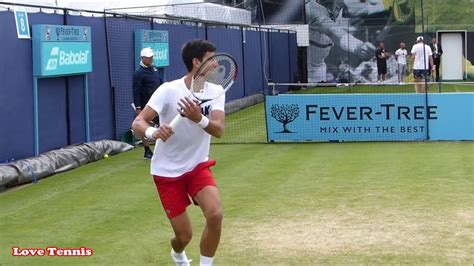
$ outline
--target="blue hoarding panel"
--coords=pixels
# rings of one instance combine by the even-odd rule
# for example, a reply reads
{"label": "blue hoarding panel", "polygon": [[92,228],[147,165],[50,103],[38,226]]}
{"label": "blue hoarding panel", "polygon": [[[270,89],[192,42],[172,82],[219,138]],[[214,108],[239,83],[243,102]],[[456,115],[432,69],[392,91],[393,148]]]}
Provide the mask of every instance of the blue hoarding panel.
{"label": "blue hoarding panel", "polygon": [[439,106],[438,107],[437,113],[438,119],[434,120],[430,120],[429,127],[430,140],[474,140],[474,93],[454,93],[450,94],[437,94],[429,95],[428,101],[429,105]]}
{"label": "blue hoarding panel", "polygon": [[165,67],[169,65],[169,44],[168,31],[149,30],[139,29],[135,31],[135,66],[138,67],[141,59],[140,55],[140,51],[144,48],[150,48],[154,51],[153,64],[158,67]]}
{"label": "blue hoarding panel", "polygon": [[33,75],[39,77],[48,77],[64,75],[71,75],[84,73],[88,73],[92,71],[92,65],[91,32],[90,27],[84,26],[43,25],[33,25]]}
{"label": "blue hoarding panel", "polygon": [[291,95],[267,96],[266,111],[269,141],[329,141],[333,140],[344,141],[399,141],[422,140],[429,138],[433,140],[474,140],[474,94],[470,93],[461,94],[428,94],[428,105],[424,94],[368,94],[336,95]]}

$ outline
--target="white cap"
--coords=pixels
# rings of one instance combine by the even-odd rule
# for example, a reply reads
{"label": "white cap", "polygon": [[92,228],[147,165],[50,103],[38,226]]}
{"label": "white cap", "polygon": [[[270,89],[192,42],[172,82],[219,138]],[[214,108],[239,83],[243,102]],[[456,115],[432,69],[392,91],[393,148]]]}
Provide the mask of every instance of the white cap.
{"label": "white cap", "polygon": [[417,42],[423,41],[424,40],[423,36],[418,36],[416,40],[417,40]]}
{"label": "white cap", "polygon": [[154,53],[152,49],[147,47],[148,48],[143,48],[141,51],[140,56],[143,57],[153,57],[154,55]]}

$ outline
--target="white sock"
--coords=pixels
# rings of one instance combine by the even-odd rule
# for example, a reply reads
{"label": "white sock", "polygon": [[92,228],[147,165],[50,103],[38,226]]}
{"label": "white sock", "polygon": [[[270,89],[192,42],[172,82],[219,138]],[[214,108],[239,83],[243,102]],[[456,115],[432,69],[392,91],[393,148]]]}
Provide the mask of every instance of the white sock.
{"label": "white sock", "polygon": [[171,252],[172,254],[172,255],[176,260],[181,261],[188,260],[186,254],[184,250],[183,251],[182,253],[178,253],[174,251],[174,250],[173,248]]}
{"label": "white sock", "polygon": [[200,266],[212,266],[213,261],[213,257],[209,257],[201,255],[200,258]]}

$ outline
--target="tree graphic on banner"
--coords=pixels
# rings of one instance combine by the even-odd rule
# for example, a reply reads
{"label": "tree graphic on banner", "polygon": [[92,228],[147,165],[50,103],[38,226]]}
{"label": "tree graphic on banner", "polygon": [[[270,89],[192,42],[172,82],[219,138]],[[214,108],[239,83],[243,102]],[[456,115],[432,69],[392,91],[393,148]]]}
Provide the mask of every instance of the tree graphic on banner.
{"label": "tree graphic on banner", "polygon": [[283,124],[283,131],[279,132],[280,133],[293,133],[288,129],[287,125],[295,120],[299,115],[299,106],[296,104],[280,104],[282,105],[277,104],[273,104],[271,107],[271,116],[279,122]]}

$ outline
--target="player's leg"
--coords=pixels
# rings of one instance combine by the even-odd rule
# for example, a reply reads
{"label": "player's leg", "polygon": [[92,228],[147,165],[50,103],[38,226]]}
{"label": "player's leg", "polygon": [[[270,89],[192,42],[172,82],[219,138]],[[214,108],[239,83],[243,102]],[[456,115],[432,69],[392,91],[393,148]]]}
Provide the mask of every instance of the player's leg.
{"label": "player's leg", "polygon": [[191,240],[192,238],[192,229],[190,221],[188,216],[186,212],[185,212],[175,217],[169,219],[175,235],[171,240],[171,244],[172,248],[171,252],[171,256],[176,265],[182,266],[186,266],[190,265],[191,260],[189,260],[184,250]]}
{"label": "player's leg", "polygon": [[397,66],[398,79],[398,83],[401,83],[402,81],[402,64],[397,63],[399,64],[397,64],[398,68]]}
{"label": "player's leg", "polygon": [[386,78],[387,70],[387,63],[385,62],[383,63],[382,64],[382,82],[384,82]]}
{"label": "player's leg", "polygon": [[438,58],[434,60],[434,64],[437,66],[435,66],[436,82],[439,82],[440,81],[439,77],[440,61],[442,59]]}
{"label": "player's leg", "polygon": [[402,64],[401,71],[401,82],[404,83],[405,79],[405,77],[404,77],[406,73],[406,69],[407,65],[406,64]]}
{"label": "player's leg", "polygon": [[188,216],[186,212],[185,212],[177,216],[169,219],[175,235],[171,240],[171,245],[173,249],[176,253],[182,253],[187,245],[188,245],[192,238],[192,229],[190,221]]}
{"label": "player's leg", "polygon": [[419,83],[420,81],[419,70],[413,70],[414,80],[414,85],[416,94],[417,93],[419,92]]}
{"label": "player's leg", "polygon": [[222,210],[220,196],[212,173],[210,167],[214,165],[216,161],[210,160],[200,164],[190,173],[194,176],[188,187],[188,192],[192,197],[195,203],[201,208],[206,220],[206,224],[202,235],[200,244],[201,256],[201,265],[212,265],[213,258],[215,254],[220,240],[222,220]]}
{"label": "player's leg", "polygon": [[217,247],[220,239],[222,219],[223,217],[220,196],[217,187],[213,186],[206,186],[199,192],[198,192],[194,198],[199,205],[206,219],[206,225],[202,236],[201,243],[200,247],[203,255],[209,256],[213,257]]}
{"label": "player's leg", "polygon": [[[222,221],[223,217],[220,196],[217,187],[213,186],[206,186],[196,194],[194,198],[201,208],[204,215],[206,219],[206,223],[201,239],[200,245],[201,255],[210,258],[214,257],[216,251],[220,240],[221,232]],[[211,261],[212,264],[212,258]]]}
{"label": "player's leg", "polygon": [[191,204],[191,203],[186,190],[186,176],[175,178],[170,178],[154,176],[154,181],[156,185],[162,205],[173,229],[175,235],[171,240],[171,244],[172,248],[171,255],[176,265],[189,265],[189,261],[184,251],[185,248],[191,240],[192,236],[192,230],[190,222],[186,212],[186,207]]}
{"label": "player's leg", "polygon": [[421,93],[425,93],[426,91],[426,82],[429,81],[429,77],[430,77],[428,73],[429,73],[428,71],[424,70],[423,69],[422,76],[421,89]]}
{"label": "player's leg", "polygon": [[380,64],[377,63],[377,82],[380,82],[381,79],[381,75]]}

